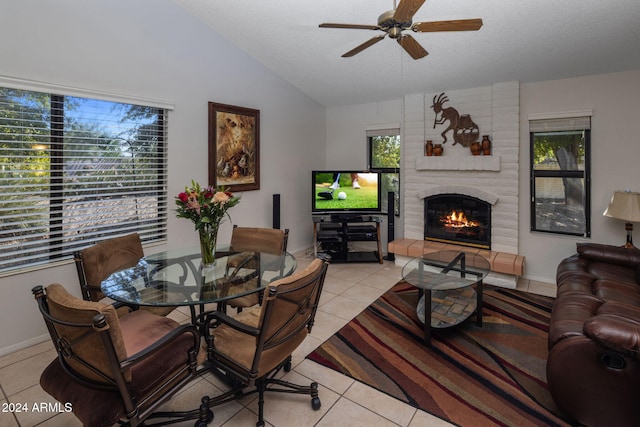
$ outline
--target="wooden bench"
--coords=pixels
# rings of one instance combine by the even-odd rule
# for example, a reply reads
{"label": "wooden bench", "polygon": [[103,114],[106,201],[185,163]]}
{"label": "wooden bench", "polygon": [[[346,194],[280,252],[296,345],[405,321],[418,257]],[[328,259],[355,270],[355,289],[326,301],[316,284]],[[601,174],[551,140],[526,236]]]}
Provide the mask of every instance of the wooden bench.
{"label": "wooden bench", "polygon": [[525,257],[521,255],[487,250],[451,244],[442,243],[423,240],[407,239],[403,238],[394,240],[388,243],[388,252],[393,253],[397,256],[413,258],[418,257],[424,254],[444,250],[458,250],[463,249],[468,252],[479,253],[489,260],[492,272],[520,277],[524,275],[524,271]]}

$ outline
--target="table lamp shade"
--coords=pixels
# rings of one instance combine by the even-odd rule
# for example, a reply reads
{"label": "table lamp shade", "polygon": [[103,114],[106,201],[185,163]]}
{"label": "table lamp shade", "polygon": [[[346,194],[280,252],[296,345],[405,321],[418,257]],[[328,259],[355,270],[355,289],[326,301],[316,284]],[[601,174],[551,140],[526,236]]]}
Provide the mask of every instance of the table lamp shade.
{"label": "table lamp shade", "polygon": [[640,222],[640,193],[627,191],[616,191],[613,196],[607,208],[603,214],[605,216],[629,222]]}
{"label": "table lamp shade", "polygon": [[640,222],[640,193],[628,191],[616,191],[603,215],[609,217],[625,221],[626,241],[624,247],[629,248],[635,248],[632,240],[633,226],[632,222]]}

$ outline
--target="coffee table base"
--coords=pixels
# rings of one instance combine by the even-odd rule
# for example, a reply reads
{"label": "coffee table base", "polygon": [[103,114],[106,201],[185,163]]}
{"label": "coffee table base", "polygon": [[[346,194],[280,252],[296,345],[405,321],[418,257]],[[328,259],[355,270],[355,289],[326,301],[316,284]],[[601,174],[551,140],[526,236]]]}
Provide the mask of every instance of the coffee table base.
{"label": "coffee table base", "polygon": [[[482,327],[482,284],[479,283],[478,293],[471,287],[449,290],[437,290],[439,291],[420,290],[421,297],[418,302],[416,310],[419,320],[424,324],[425,340],[425,344],[431,345],[431,328],[446,328],[455,326],[467,319],[475,312],[477,312],[477,325]],[[431,310],[426,311],[425,307],[428,299]],[[425,320],[425,311],[428,317]]]}

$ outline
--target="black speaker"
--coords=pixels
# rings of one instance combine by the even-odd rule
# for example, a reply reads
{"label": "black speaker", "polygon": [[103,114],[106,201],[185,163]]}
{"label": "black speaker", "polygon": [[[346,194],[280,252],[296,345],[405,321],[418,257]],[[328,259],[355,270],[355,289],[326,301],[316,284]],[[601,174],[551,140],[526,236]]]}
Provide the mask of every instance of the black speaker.
{"label": "black speaker", "polygon": [[[387,242],[389,243],[395,239],[395,192],[388,192],[388,200],[387,204],[388,218]],[[391,261],[395,261],[395,255],[387,251],[387,255],[385,259]]]}
{"label": "black speaker", "polygon": [[273,228],[276,229],[280,229],[280,194],[273,194]]}

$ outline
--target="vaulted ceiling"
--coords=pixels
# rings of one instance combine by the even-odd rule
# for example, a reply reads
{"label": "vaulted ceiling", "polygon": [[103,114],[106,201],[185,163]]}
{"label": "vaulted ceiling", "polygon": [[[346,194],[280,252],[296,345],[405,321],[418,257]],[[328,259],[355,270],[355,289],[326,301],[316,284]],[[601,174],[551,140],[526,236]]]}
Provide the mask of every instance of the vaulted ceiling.
{"label": "vaulted ceiling", "polygon": [[388,37],[350,58],[340,56],[375,36],[385,33],[367,29],[338,29],[318,28],[323,22],[376,25],[379,15],[395,8],[394,0],[173,0],[233,44],[325,106],[347,105],[399,98],[408,93],[431,92],[477,87],[505,81],[531,82],[611,72],[640,69],[640,2],[633,0],[427,0],[414,15],[413,22],[482,18],[483,26],[477,31],[416,33],[407,30],[430,54],[415,61],[393,40]]}

